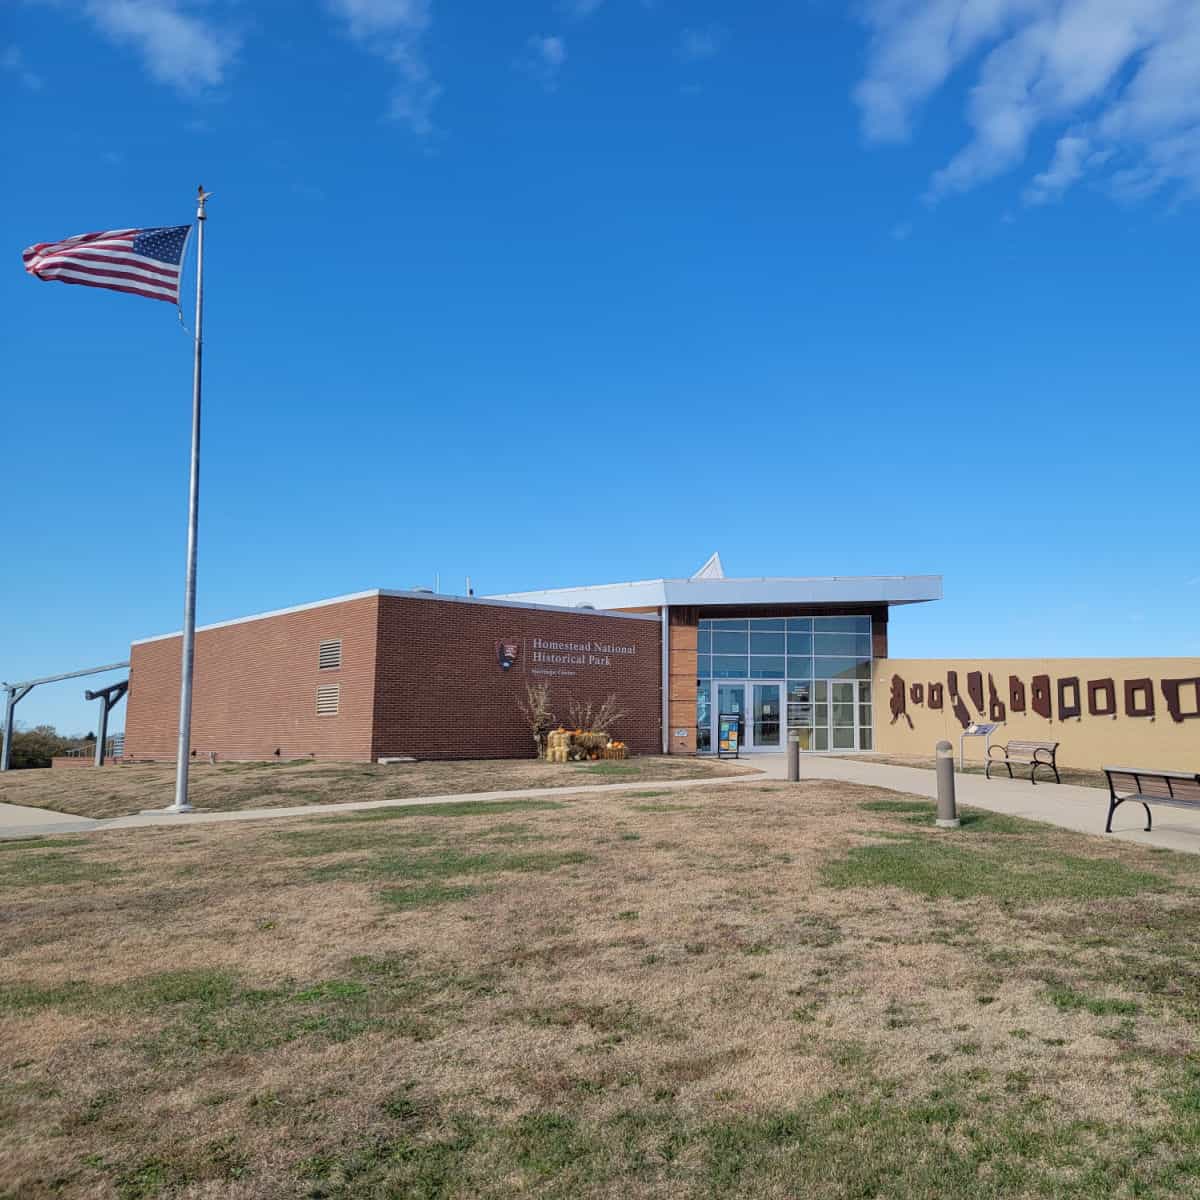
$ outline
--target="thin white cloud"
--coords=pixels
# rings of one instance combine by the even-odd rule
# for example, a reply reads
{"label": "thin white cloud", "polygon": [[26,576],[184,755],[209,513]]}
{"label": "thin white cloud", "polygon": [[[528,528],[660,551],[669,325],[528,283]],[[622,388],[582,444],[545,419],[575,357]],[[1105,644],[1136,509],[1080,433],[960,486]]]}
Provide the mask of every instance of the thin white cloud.
{"label": "thin white cloud", "polygon": [[328,0],[329,7],[344,23],[350,37],[368,51],[393,65],[397,73],[397,81],[390,100],[388,112],[390,117],[407,125],[416,135],[425,136],[433,132],[432,111],[442,89],[433,78],[422,52],[422,40],[431,23],[431,0]]}
{"label": "thin white cloud", "polygon": [[714,57],[720,50],[723,38],[721,31],[715,25],[702,28],[690,28],[683,31],[678,42],[677,55],[686,62],[697,62]]}
{"label": "thin white cloud", "polygon": [[549,66],[555,68],[561,67],[566,58],[565,44],[562,38],[557,36],[537,36],[531,39],[531,44],[538,57]]}
{"label": "thin white cloud", "polygon": [[960,69],[979,58],[965,104],[970,139],[931,179],[927,197],[932,201],[965,191],[1023,165],[1034,134],[1063,127],[1051,163],[1026,187],[1025,202],[1036,205],[1056,198],[1086,176],[1101,177],[1114,195],[1134,200],[1173,183],[1192,191],[1200,190],[1200,4],[1195,0],[866,0],[862,12],[871,34],[867,71],[854,92],[869,143],[907,141],[925,103]]}
{"label": "thin white cloud", "polygon": [[20,48],[16,46],[9,46],[0,53],[0,68],[14,77],[27,89],[33,91],[41,90],[43,84],[42,78],[29,67]]}
{"label": "thin white cloud", "polygon": [[1112,155],[1112,149],[1095,150],[1089,137],[1076,133],[1063,135],[1057,142],[1053,158],[1047,170],[1036,175],[1024,194],[1025,203],[1032,205],[1044,204],[1061,198],[1065,191],[1089,170],[1103,165]]}
{"label": "thin white cloud", "polygon": [[1058,140],[1053,159],[1047,170],[1036,175],[1025,193],[1026,203],[1039,204],[1057,198],[1084,174],[1085,162],[1090,149],[1090,141],[1086,136],[1066,135]]}
{"label": "thin white cloud", "polygon": [[562,37],[554,35],[535,35],[528,39],[525,56],[518,61],[518,66],[540,82],[548,90],[553,90],[557,85],[560,72],[566,61],[567,55],[566,44]]}
{"label": "thin white cloud", "polygon": [[87,0],[83,7],[85,13],[102,34],[116,43],[131,46],[140,54],[150,75],[159,82],[187,91],[220,85],[238,49],[237,37],[174,0]]}

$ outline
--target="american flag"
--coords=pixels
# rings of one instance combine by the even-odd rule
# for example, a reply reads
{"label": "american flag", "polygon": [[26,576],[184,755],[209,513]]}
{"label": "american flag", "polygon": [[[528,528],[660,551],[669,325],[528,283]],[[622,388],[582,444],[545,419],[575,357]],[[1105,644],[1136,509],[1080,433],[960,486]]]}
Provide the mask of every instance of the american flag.
{"label": "american flag", "polygon": [[121,291],[178,304],[182,261],[190,226],[116,230],[79,235],[57,242],[35,244],[24,251],[23,259],[27,272],[41,279]]}

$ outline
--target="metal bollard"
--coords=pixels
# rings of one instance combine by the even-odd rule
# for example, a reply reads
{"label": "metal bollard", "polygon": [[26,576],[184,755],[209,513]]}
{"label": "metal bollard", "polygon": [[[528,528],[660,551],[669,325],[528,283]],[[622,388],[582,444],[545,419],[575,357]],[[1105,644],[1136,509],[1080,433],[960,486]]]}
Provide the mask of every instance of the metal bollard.
{"label": "metal bollard", "polygon": [[950,742],[943,740],[936,744],[936,774],[937,796],[936,826],[940,828],[956,828],[960,827],[956,804],[954,770],[953,748]]}
{"label": "metal bollard", "polygon": [[787,752],[787,779],[791,782],[799,781],[799,769],[800,741],[798,736],[789,734]]}

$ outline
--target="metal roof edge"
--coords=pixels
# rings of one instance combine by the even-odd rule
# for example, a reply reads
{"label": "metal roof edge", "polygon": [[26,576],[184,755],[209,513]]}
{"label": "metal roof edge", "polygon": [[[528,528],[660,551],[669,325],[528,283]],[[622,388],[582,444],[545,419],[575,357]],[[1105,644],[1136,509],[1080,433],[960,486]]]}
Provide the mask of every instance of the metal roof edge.
{"label": "metal roof edge", "polygon": [[562,605],[542,604],[496,597],[462,596],[428,592],[416,592],[384,589],[379,592],[380,596],[406,598],[501,607],[558,613],[573,612],[617,618],[658,622],[660,618],[654,614],[635,613],[598,608],[580,606],[566,607]]}
{"label": "metal roof edge", "polygon": [[[197,633],[286,615],[332,605],[377,597],[403,598],[504,607],[559,613],[573,611],[623,619],[658,621],[658,617],[651,614],[631,613],[589,608],[565,608],[561,605],[538,604],[513,600],[495,599],[487,597],[467,597],[430,592],[377,588],[211,623],[196,627]],[[132,640],[130,645],[134,646],[181,637],[182,631],[176,631]]]}
{"label": "metal roof edge", "polygon": [[[197,633],[219,628],[266,619],[340,603],[370,598],[381,594],[380,589],[371,589],[363,591],[341,595],[325,599],[225,620],[196,627]],[[151,636],[131,641],[131,646],[145,644],[156,641],[182,637],[182,630],[177,630],[172,632]]]}

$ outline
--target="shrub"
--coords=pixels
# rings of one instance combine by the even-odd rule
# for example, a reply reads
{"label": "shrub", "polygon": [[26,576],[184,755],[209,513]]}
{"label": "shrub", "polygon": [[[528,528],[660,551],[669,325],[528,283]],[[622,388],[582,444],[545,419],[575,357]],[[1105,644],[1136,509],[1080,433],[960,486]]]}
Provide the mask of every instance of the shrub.
{"label": "shrub", "polygon": [[77,737],[64,737],[58,734],[53,726],[40,725],[28,730],[14,730],[11,751],[11,769],[50,768],[52,758],[65,754],[67,750],[79,748],[88,740]]}

